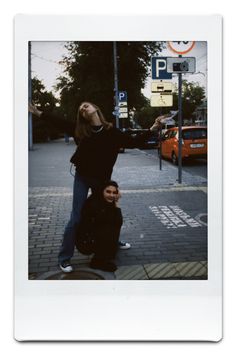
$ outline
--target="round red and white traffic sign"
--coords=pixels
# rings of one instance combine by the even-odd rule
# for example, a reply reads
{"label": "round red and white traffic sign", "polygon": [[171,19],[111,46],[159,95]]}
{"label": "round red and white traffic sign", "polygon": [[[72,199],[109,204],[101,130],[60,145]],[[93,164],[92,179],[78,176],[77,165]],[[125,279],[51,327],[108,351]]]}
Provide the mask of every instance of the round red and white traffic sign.
{"label": "round red and white traffic sign", "polygon": [[191,51],[193,48],[195,44],[195,41],[171,41],[167,42],[169,49],[173,52],[180,55],[185,54]]}

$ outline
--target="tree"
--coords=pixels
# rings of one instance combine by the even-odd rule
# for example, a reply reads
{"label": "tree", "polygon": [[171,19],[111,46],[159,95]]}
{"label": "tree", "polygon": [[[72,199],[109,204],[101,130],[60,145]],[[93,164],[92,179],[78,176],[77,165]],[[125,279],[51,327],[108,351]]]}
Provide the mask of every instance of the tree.
{"label": "tree", "polygon": [[[36,77],[35,76],[32,80],[32,100],[37,107],[41,110],[45,112],[52,112],[56,107],[57,100],[54,96],[52,92],[50,92],[46,91],[45,87],[41,81]],[[51,138],[57,136],[57,132],[56,128],[54,129],[48,127],[46,123],[37,119],[33,121],[33,139],[35,142],[48,140],[49,136]]]}
{"label": "tree", "polygon": [[[69,53],[63,60],[65,68],[64,75],[58,78],[57,90],[61,90],[61,105],[64,112],[73,120],[75,116],[79,105],[82,101],[89,101],[93,102],[99,106],[108,120],[112,120],[112,113],[114,109],[114,74],[113,51],[113,42],[71,42],[66,45]],[[149,72],[150,62],[151,56],[158,53],[161,49],[161,44],[154,42],[117,42],[118,77],[119,81],[119,91],[127,91],[129,107],[135,107],[139,110],[143,105],[147,104],[147,100],[140,91],[145,85],[145,81]]]}
{"label": "tree", "polygon": [[41,81],[36,77],[35,76],[32,80],[32,99],[35,104],[41,109],[45,111],[53,111],[56,105],[57,101],[52,92],[50,92],[46,91],[45,87]]}
{"label": "tree", "polygon": [[196,108],[202,104],[205,97],[205,92],[204,88],[199,85],[198,83],[188,82],[185,79],[183,82],[183,119],[189,120],[192,116],[192,115]]}

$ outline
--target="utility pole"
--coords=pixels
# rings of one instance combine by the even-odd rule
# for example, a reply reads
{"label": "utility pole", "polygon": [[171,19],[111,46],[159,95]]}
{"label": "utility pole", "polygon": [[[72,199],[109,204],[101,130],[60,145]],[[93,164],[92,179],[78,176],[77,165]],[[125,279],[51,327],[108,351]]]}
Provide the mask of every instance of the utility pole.
{"label": "utility pole", "polygon": [[116,128],[119,128],[119,99],[118,94],[119,96],[118,85],[118,74],[117,57],[117,44],[114,40],[113,45],[113,52],[114,70],[114,84],[115,102],[115,108],[116,124]]}
{"label": "utility pole", "polygon": [[[29,40],[28,45],[28,98],[30,104],[32,101],[32,91],[31,72],[31,43]],[[28,148],[29,150],[33,150],[33,134],[32,117],[32,113],[30,112],[28,112]]]}

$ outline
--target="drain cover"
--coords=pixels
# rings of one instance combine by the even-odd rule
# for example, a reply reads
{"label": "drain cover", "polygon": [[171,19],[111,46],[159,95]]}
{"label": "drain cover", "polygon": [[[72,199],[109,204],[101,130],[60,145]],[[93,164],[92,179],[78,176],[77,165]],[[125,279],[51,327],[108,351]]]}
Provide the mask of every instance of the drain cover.
{"label": "drain cover", "polygon": [[78,270],[71,273],[66,274],[66,273],[59,272],[46,278],[48,279],[46,280],[104,280],[104,278],[100,275],[96,273],[89,271],[81,270],[83,271]]}
{"label": "drain cover", "polygon": [[116,279],[114,273],[99,271],[101,270],[93,270],[89,268],[80,268],[82,269],[77,269],[70,273],[64,273],[60,271],[53,271],[42,274],[34,279],[38,280],[112,280]]}
{"label": "drain cover", "polygon": [[203,214],[202,216],[201,214],[200,221],[202,221],[202,222],[207,224],[207,214]]}

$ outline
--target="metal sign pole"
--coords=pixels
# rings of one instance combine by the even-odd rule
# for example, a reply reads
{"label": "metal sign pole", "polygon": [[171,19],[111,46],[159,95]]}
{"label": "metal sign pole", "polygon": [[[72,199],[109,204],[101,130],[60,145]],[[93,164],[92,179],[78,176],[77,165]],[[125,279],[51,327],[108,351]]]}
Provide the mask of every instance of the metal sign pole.
{"label": "metal sign pole", "polygon": [[[159,169],[162,170],[162,127],[160,127],[159,134],[160,144],[159,155],[160,153],[159,158]],[[160,115],[162,115],[162,108],[160,108]]]}
{"label": "metal sign pole", "polygon": [[159,149],[159,169],[162,170],[162,128],[160,128],[159,131],[159,138],[160,142]]}
{"label": "metal sign pole", "polygon": [[178,76],[178,111],[179,109],[178,116],[178,129],[179,133],[178,150],[178,181],[181,185],[182,181],[182,73],[179,73]]}
{"label": "metal sign pole", "polygon": [[[28,97],[30,103],[32,100],[32,92],[31,73],[31,43],[29,40],[28,45]],[[28,148],[29,150],[33,150],[33,133],[32,118],[32,114],[30,111],[28,114]]]}
{"label": "metal sign pole", "polygon": [[[179,135],[178,150],[178,181],[181,185],[182,181],[182,72],[194,73],[196,69],[196,61],[194,57],[190,58],[190,57],[186,58],[186,57],[182,58],[182,54],[185,54],[192,50],[195,44],[195,41],[190,42],[188,41],[175,41],[171,42],[168,42],[168,46],[173,53],[179,54],[179,58],[171,58],[167,57],[167,72],[168,72],[168,65],[170,65],[172,69],[170,72],[178,72],[178,131]],[[187,70],[185,69],[187,64]],[[181,69],[180,64],[182,67]]]}
{"label": "metal sign pole", "polygon": [[116,120],[116,128],[119,128],[119,111],[118,107],[119,105],[118,88],[118,75],[117,58],[117,45],[115,41],[113,43],[113,51],[114,69],[114,84],[115,98],[116,110],[115,108]]}

